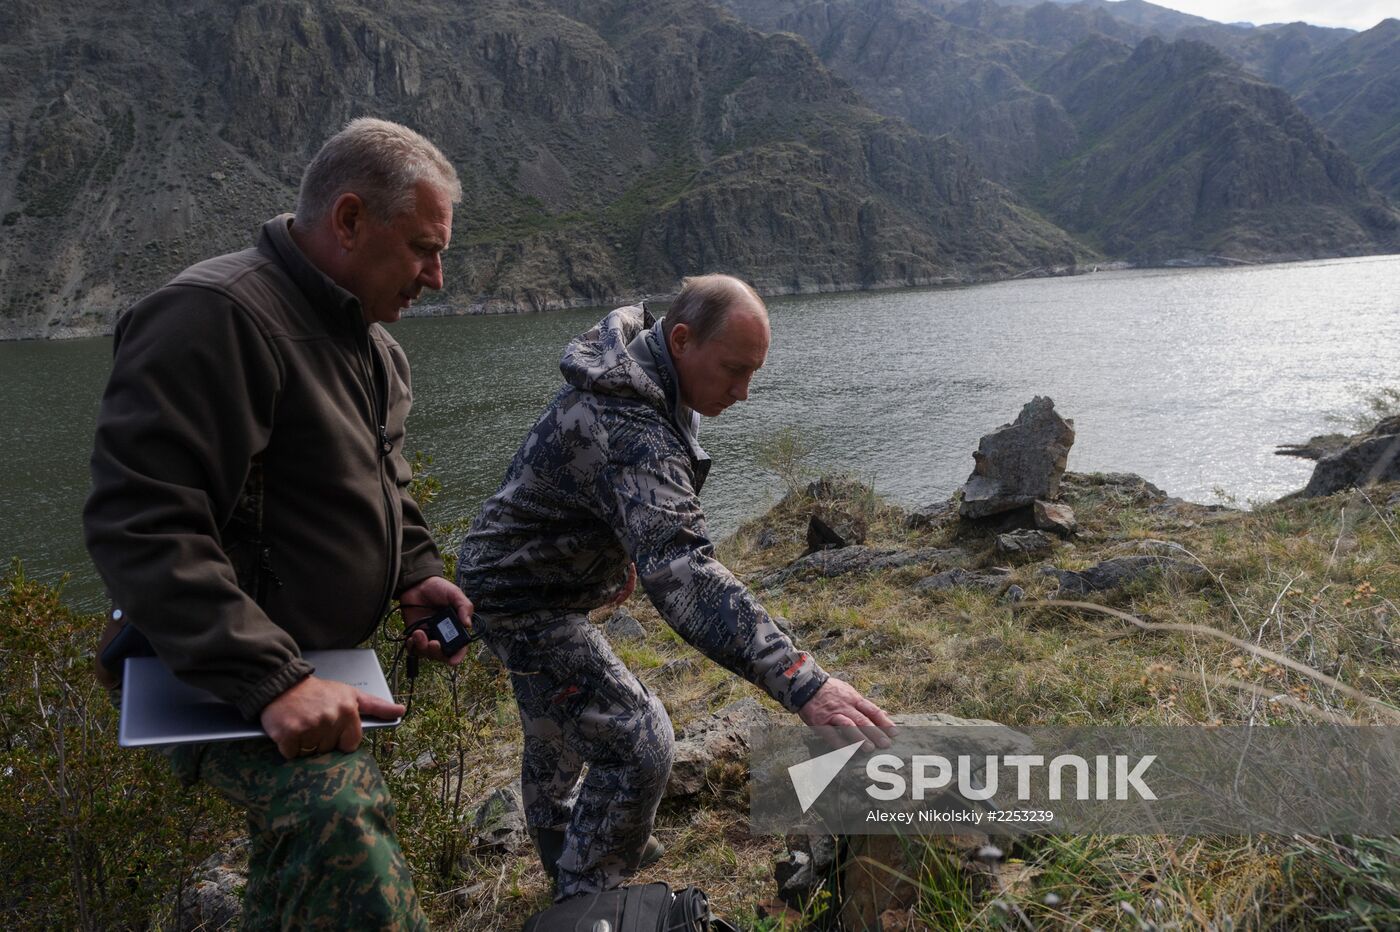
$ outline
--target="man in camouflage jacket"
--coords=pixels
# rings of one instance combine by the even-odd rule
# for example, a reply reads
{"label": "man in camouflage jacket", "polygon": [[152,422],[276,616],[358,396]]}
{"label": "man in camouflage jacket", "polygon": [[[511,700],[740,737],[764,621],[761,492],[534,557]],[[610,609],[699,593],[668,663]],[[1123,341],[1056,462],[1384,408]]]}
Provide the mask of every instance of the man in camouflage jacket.
{"label": "man in camouflage jacket", "polygon": [[524,731],[522,786],[529,826],[560,898],[614,887],[639,867],[672,761],[674,734],[664,707],[619,660],[585,613],[628,595],[636,577],[667,622],[690,644],[732,672],[754,683],[810,725],[831,725],[886,747],[892,725],[885,713],[792,644],[745,586],[715,558],[698,495],[711,462],[697,440],[699,415],[714,416],[746,396],[749,380],[765,359],[770,338],[766,310],[755,292],[735,278],[713,275],[688,279],[665,320],[655,322],[643,307],[620,307],[567,347],[560,365],[566,381],[523,442],[499,490],[486,503],[461,545],[457,582],[472,599],[487,643],[510,672]]}

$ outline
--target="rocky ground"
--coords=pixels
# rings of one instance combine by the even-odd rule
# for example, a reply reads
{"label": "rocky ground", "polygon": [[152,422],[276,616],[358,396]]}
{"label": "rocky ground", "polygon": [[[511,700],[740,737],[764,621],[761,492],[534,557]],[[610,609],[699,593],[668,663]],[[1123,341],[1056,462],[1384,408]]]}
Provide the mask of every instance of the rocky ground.
{"label": "rocky ground", "polygon": [[[1380,480],[1367,488],[1299,495],[1248,511],[1181,501],[1136,475],[1066,472],[1074,428],[1038,398],[1016,420],[983,440],[970,481],[958,498],[910,511],[891,506],[858,480],[826,477],[789,496],[722,545],[721,554],[800,644],[899,718],[932,713],[1011,724],[1283,724],[1327,719],[1394,724],[1400,691],[1400,475],[1362,459],[1396,438],[1394,423],[1332,445],[1318,469],[1335,480],[1345,466]],[[682,643],[640,595],[598,620],[620,655],[664,701],[678,730],[678,754],[656,830],[668,853],[638,879],[705,887],[721,914],[753,929],[824,927],[839,913],[848,928],[973,928],[1391,927],[1400,920],[1400,852],[1383,839],[1116,836],[1003,839],[976,837],[894,851],[881,840],[756,837],[747,831],[747,727],[780,709]],[[378,753],[399,802],[405,844],[435,928],[512,929],[548,902],[548,886],[525,836],[513,771],[518,762],[518,726],[499,666],[486,655],[470,662],[457,681],[420,684],[419,710]],[[179,927],[219,928],[236,913],[239,846],[199,867]],[[1288,669],[1211,634],[1232,635],[1299,662]],[[1361,701],[1328,687],[1319,676],[1340,679],[1370,700]],[[858,864],[898,863],[906,883]],[[1125,612],[1140,625],[1080,606],[1086,602]],[[1199,630],[1154,630],[1164,620]],[[842,858],[870,858],[842,871]]]}

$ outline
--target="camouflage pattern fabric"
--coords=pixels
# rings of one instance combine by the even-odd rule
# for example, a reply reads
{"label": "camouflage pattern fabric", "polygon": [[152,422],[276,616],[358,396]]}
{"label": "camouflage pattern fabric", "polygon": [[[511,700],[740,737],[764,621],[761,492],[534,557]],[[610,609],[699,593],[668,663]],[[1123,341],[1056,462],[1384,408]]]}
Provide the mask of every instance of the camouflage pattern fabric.
{"label": "camouflage pattern fabric", "polygon": [[203,779],[234,804],[246,808],[251,842],[248,882],[243,895],[242,929],[423,930],[427,928],[395,831],[394,807],[375,760],[364,747],[351,753],[334,752],[287,761],[270,740],[259,740],[179,746],[163,752],[186,785]]}
{"label": "camouflage pattern fabric", "polygon": [[629,559],[637,564],[640,583],[665,619],[686,641],[720,665],[758,685],[789,710],[798,710],[828,678],[813,658],[795,648],[745,586],[716,559],[698,496],[710,463],[697,439],[698,415],[680,403],[675,372],[660,327],[641,306],[615,309],[590,331],[571,342],[560,363],[566,382],[526,437],[498,491],[486,503],[461,545],[457,581],[484,616],[583,613],[606,602],[625,580]]}
{"label": "camouflage pattern fabric", "polygon": [[[523,729],[522,793],[528,826],[565,831],[565,848],[557,866],[557,898],[614,888],[638,868],[671,767],[674,748],[673,727],[663,706],[615,655],[598,629],[582,614],[534,615],[506,619],[477,617],[487,644],[509,671]],[[580,781],[584,763],[588,764],[587,776]]]}

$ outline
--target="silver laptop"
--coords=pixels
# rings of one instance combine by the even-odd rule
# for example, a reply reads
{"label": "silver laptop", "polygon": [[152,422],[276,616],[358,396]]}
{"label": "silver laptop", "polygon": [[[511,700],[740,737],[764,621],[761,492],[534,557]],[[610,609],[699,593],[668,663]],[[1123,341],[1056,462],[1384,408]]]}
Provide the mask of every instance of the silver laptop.
{"label": "silver laptop", "polygon": [[[119,725],[119,744],[124,748],[224,741],[267,736],[261,728],[247,721],[233,705],[206,691],[181,682],[159,659],[152,657],[127,657],[124,668]],[[372,695],[394,701],[375,652],[369,649],[305,651],[302,657],[313,666],[317,677],[344,682]],[[362,717],[363,729],[397,726],[403,719],[386,720]]]}

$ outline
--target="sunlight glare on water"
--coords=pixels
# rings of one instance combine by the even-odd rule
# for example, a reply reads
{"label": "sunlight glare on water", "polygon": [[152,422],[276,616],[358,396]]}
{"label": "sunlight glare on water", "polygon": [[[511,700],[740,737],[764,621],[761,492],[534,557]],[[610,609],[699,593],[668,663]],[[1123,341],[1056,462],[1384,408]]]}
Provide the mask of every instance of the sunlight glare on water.
{"label": "sunlight glare on water", "polygon": [[[1070,470],[1136,472],[1178,497],[1212,503],[1218,490],[1242,504],[1275,498],[1305,485],[1313,464],[1272,454],[1275,446],[1337,429],[1327,417],[1357,409],[1362,393],[1400,384],[1400,256],[1225,269],[1143,270],[938,289],[796,297],[771,301],[773,340],[768,363],[754,379],[749,400],[702,424],[701,440],[716,461],[703,496],[713,535],[721,537],[777,500],[780,484],[757,465],[759,443],[790,427],[816,447],[809,465],[816,471],[850,471],[872,479],[879,492],[908,507],[944,499],[967,478],[979,436],[1011,420],[1034,395],[1049,395],[1076,427]],[[392,328],[413,363],[415,404],[408,446],[431,454],[444,491],[428,512],[434,522],[468,520],[496,486],[522,437],[560,384],[557,359],[570,337],[590,327],[602,312],[586,310],[544,315],[403,320]],[[100,603],[101,590],[81,545],[80,519],[96,405],[109,367],[110,340],[0,344],[0,382],[10,403],[0,408],[0,439],[6,443],[6,471],[0,482],[0,557],[22,556],[31,575],[51,580],[71,571],[70,599],[89,608]]]}

